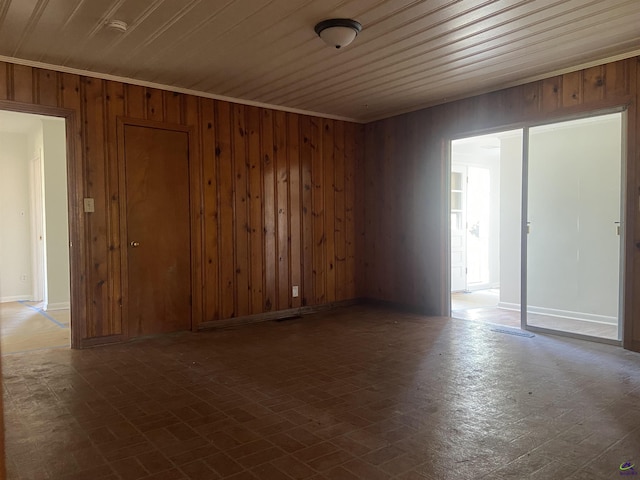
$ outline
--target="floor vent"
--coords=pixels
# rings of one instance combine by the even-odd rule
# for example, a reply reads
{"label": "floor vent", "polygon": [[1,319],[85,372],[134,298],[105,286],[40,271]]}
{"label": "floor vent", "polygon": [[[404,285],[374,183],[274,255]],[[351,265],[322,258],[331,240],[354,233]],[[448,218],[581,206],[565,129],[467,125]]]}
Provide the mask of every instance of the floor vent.
{"label": "floor vent", "polygon": [[536,336],[533,333],[522,331],[513,330],[500,328],[492,328],[491,331],[501,333],[517,336],[531,338]]}

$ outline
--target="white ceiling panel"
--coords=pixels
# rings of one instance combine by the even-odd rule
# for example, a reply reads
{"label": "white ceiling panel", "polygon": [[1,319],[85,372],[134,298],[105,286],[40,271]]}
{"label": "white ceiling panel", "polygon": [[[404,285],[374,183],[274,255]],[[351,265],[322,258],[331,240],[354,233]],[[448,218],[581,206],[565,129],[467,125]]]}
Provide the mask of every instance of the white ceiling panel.
{"label": "white ceiling panel", "polygon": [[[40,62],[65,68],[117,76],[246,101],[367,121],[473,94],[520,83],[595,62],[640,54],[640,0],[173,0],[0,0],[0,55],[22,61]],[[351,17],[363,24],[363,31],[350,46],[338,51],[326,46],[312,30],[316,22],[333,17]],[[125,34],[104,27],[112,19],[125,21],[129,26]]]}

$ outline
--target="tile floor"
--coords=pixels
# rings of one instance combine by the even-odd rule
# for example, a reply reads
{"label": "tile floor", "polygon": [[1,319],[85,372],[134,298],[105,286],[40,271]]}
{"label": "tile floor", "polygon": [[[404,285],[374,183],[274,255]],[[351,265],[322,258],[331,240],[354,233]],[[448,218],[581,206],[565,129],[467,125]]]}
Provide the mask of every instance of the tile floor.
{"label": "tile floor", "polygon": [[357,306],[284,322],[274,322],[221,331],[164,335],[124,344],[79,351],[65,350],[33,351],[3,357],[7,460],[9,479],[147,479],[369,479],[606,479],[620,478],[619,464],[630,460],[640,465],[640,355],[613,346],[539,335],[528,338],[493,332],[488,325],[468,321],[425,317],[366,306]]}

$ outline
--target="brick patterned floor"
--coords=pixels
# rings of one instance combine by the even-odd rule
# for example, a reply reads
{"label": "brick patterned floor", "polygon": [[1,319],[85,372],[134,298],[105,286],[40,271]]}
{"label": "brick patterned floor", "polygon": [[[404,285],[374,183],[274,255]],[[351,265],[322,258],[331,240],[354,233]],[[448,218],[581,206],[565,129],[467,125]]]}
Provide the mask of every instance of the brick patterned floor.
{"label": "brick patterned floor", "polygon": [[619,465],[628,460],[640,465],[640,355],[610,346],[538,335],[531,339],[492,332],[489,326],[461,320],[429,318],[360,305],[294,320],[197,334],[183,333],[150,338],[126,344],[81,351],[53,350],[3,356],[8,475],[10,479],[197,480],[220,479],[479,479],[620,479]]}

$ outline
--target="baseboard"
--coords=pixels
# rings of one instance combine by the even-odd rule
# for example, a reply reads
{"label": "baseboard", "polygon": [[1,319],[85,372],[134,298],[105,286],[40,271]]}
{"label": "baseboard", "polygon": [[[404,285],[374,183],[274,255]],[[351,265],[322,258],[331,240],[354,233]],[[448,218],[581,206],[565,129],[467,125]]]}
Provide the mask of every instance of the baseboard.
{"label": "baseboard", "polygon": [[19,296],[14,296],[0,297],[0,303],[18,302],[23,301],[32,301],[32,295],[17,295]]}
{"label": "baseboard", "polygon": [[[552,309],[543,307],[529,306],[528,309],[529,313],[544,315],[553,317],[557,317],[577,320],[600,324],[613,325],[617,325],[618,321],[617,318],[608,316],[598,315],[581,312],[568,311],[556,309]],[[497,307],[508,310],[520,311],[520,304],[504,302],[500,302]]]}
{"label": "baseboard", "polygon": [[200,323],[197,327],[197,331],[229,328],[270,321],[279,320],[317,313],[343,307],[355,305],[360,303],[360,299],[351,299],[348,300],[313,306],[309,306],[250,315],[221,320],[208,321]]}
{"label": "baseboard", "polygon": [[44,306],[42,310],[46,311],[67,310],[70,309],[70,302],[63,302],[59,303],[49,303]]}
{"label": "baseboard", "polygon": [[502,309],[516,311],[520,311],[520,304],[511,303],[505,302],[499,302],[497,306],[497,307]]}
{"label": "baseboard", "polygon": [[80,341],[80,345],[76,348],[82,349],[96,347],[117,343],[122,343],[127,340],[124,335],[120,334],[105,336],[88,338]]}

